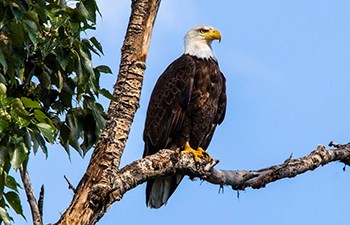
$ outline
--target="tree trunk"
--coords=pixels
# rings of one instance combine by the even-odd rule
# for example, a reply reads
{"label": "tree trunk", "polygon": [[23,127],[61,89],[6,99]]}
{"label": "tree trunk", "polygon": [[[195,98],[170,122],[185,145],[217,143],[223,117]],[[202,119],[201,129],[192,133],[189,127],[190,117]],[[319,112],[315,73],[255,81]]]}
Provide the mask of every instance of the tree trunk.
{"label": "tree trunk", "polygon": [[70,205],[56,224],[59,225],[80,225],[95,224],[104,214],[108,207],[112,204],[113,200],[108,193],[111,188],[108,181],[112,179],[116,174],[119,167],[120,161],[135,113],[139,106],[139,102],[145,68],[145,63],[149,46],[154,23],[161,0],[132,0],[132,10],[123,46],[119,72],[113,95],[117,100],[117,102],[111,101],[108,111],[108,119],[104,130],[98,143],[95,148],[86,172],[83,177],[78,186],[76,192]]}

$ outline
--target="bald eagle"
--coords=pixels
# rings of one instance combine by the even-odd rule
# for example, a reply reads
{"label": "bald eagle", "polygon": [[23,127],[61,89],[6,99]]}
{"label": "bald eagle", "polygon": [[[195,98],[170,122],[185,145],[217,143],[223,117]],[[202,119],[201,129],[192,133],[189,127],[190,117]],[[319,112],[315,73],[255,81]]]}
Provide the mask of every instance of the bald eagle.
{"label": "bald eagle", "polygon": [[[147,112],[143,137],[145,143],[143,157],[153,154],[162,149],[180,149],[184,151],[199,149],[197,150],[207,149],[217,125],[223,121],[226,109],[226,95],[225,78],[219,68],[218,62],[213,53],[211,45],[213,40],[221,40],[221,35],[218,30],[210,26],[196,26],[187,32],[185,36],[185,52],[180,57],[170,64],[159,78],[152,92]],[[166,203],[181,181],[184,175],[182,174],[177,174],[172,176],[158,177],[148,181],[146,189],[146,204],[151,208],[159,208]]]}

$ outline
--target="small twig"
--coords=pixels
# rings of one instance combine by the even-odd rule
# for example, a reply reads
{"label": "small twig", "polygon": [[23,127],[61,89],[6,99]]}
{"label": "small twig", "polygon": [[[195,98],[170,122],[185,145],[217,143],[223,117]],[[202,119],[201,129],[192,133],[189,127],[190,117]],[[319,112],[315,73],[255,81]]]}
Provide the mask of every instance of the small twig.
{"label": "small twig", "polygon": [[286,164],[292,159],[293,155],[293,153],[289,154],[291,155],[283,162]]}
{"label": "small twig", "polygon": [[39,212],[42,219],[43,217],[43,210],[44,194],[44,185],[42,185],[41,188],[39,196],[38,204]]}
{"label": "small twig", "polygon": [[28,172],[21,166],[20,169],[21,180],[22,180],[24,187],[25,193],[26,191],[27,200],[29,204],[31,211],[33,222],[34,225],[43,225],[42,220],[41,214],[39,208],[39,207],[35,198],[31,183],[30,181]]}
{"label": "small twig", "polygon": [[68,184],[68,188],[72,190],[74,194],[75,192],[76,194],[76,189],[71,183],[65,175],[64,174],[64,178]]}
{"label": "small twig", "polygon": [[219,187],[218,194],[222,193],[223,195],[224,191],[224,185],[219,185]]}
{"label": "small twig", "polygon": [[337,148],[341,146],[341,145],[336,143],[335,141],[331,141],[328,145],[329,147],[333,147]]}

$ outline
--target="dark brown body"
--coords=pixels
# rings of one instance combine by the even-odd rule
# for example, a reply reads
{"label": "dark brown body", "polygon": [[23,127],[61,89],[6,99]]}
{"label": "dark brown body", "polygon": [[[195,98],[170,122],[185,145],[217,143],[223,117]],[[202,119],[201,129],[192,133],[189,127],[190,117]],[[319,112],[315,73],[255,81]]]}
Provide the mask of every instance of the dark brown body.
{"label": "dark brown body", "polygon": [[[184,54],[170,65],[159,78],[152,93],[147,113],[143,138],[145,143],[144,153],[144,157],[155,153],[161,149],[169,148],[174,149],[179,148],[183,148],[186,141],[189,141],[192,148],[197,149],[198,147],[207,148],[212,138],[216,126],[222,122],[224,118],[226,107],[226,100],[225,79],[218,66],[217,62],[213,59],[200,59],[196,57]],[[163,205],[175,190],[183,176],[179,176],[158,178],[156,183],[161,183],[166,180],[169,185],[152,190],[155,180],[148,181],[146,191],[146,201],[149,206],[153,208],[158,208]],[[166,198],[162,198],[165,193],[154,193],[160,196],[161,200],[154,200],[156,203],[149,202],[152,191],[161,192],[165,188],[170,188]]]}

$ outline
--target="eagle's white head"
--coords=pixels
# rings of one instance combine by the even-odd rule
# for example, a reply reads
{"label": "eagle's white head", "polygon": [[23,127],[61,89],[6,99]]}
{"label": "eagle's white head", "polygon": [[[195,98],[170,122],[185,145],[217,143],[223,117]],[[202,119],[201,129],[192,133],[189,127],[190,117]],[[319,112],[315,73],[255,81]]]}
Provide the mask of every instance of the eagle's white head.
{"label": "eagle's white head", "polygon": [[202,25],[194,27],[187,32],[184,39],[185,39],[185,54],[187,54],[195,56],[199,58],[202,58],[207,59],[211,58],[215,59],[211,46],[211,44],[213,40],[217,40],[221,41],[221,34],[218,30],[213,27],[206,25]]}

